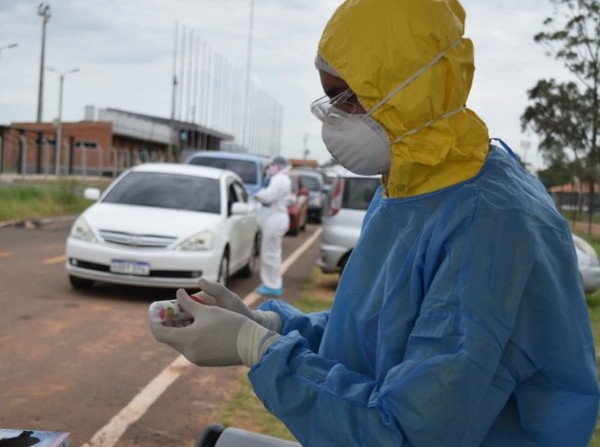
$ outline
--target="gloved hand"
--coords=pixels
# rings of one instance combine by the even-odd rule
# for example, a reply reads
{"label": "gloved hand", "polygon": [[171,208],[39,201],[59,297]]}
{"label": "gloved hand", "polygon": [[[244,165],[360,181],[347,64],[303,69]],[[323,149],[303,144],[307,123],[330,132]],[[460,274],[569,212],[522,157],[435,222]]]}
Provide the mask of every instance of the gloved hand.
{"label": "gloved hand", "polygon": [[208,305],[215,305],[247,317],[258,323],[268,329],[280,333],[282,325],[280,316],[276,312],[270,311],[250,310],[240,297],[219,283],[209,281],[203,278],[198,281],[198,285],[201,291],[192,295],[198,297],[201,301]]}
{"label": "gloved hand", "polygon": [[201,304],[195,301],[182,289],[178,289],[176,294],[179,306],[194,319],[192,323],[184,327],[178,327],[168,326],[162,323],[151,323],[151,330],[157,340],[169,345],[182,354],[191,362],[199,366],[227,366],[244,364],[250,368],[258,362],[266,350],[278,335],[243,315],[220,307]]}

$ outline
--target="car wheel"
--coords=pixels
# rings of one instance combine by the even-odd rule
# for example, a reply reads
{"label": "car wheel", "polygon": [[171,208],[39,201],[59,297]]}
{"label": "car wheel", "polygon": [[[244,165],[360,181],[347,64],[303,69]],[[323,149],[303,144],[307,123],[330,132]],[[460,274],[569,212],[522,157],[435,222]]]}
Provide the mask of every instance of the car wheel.
{"label": "car wheel", "polygon": [[250,258],[247,263],[241,271],[241,276],[247,278],[252,277],[255,270],[255,265],[257,249],[256,245],[259,239],[257,234],[254,240],[254,245],[253,245]]}
{"label": "car wheel", "polygon": [[69,280],[71,285],[74,289],[81,290],[85,290],[93,288],[94,284],[94,281],[77,277],[70,275],[69,276]]}
{"label": "car wheel", "polygon": [[292,236],[297,236],[298,234],[298,226],[292,228],[290,227],[287,234],[288,234]]}
{"label": "car wheel", "polygon": [[319,224],[322,223],[322,211],[317,211],[315,214],[315,223]]}
{"label": "car wheel", "polygon": [[223,286],[227,286],[227,281],[229,277],[229,256],[227,248],[224,253],[220,263],[218,277],[217,282],[222,284]]}
{"label": "car wheel", "polygon": [[260,255],[262,240],[262,233],[259,231],[256,236],[255,241],[255,256],[257,257],[261,256]]}

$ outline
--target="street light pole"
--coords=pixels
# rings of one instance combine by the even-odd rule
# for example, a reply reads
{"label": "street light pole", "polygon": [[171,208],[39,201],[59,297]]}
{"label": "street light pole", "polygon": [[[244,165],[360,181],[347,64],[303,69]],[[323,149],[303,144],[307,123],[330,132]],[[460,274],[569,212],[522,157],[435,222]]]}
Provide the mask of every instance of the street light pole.
{"label": "street light pole", "polygon": [[0,56],[1,54],[2,50],[7,49],[13,48],[18,46],[18,43],[13,43],[8,45],[0,47]]}
{"label": "street light pole", "polygon": [[74,68],[65,72],[59,72],[51,67],[46,67],[47,70],[57,73],[59,76],[59,103],[57,123],[57,129],[55,145],[55,175],[58,176],[60,175],[60,163],[62,147],[62,111],[63,93],[64,77],[68,74],[78,72],[80,68]]}
{"label": "street light pole", "polygon": [[45,54],[45,47],[46,25],[49,20],[51,16],[50,5],[42,3],[40,3],[38,7],[38,13],[43,19],[42,33],[41,52],[40,72],[39,79],[38,97],[37,118],[37,122],[42,122],[43,93],[44,76]]}
{"label": "street light pole", "polygon": [[254,19],[254,8],[255,0],[250,0],[249,28],[248,29],[247,56],[246,65],[246,80],[244,92],[243,103],[242,133],[241,139],[244,150],[250,152],[246,144],[248,144],[247,137],[248,116],[250,79],[252,52],[253,25]]}

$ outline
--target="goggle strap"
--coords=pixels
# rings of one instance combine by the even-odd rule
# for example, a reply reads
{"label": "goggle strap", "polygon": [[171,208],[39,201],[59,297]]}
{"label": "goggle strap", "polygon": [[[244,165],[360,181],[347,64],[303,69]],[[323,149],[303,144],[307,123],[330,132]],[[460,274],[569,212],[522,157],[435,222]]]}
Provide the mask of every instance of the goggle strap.
{"label": "goggle strap", "polygon": [[407,137],[414,134],[427,127],[429,127],[436,122],[440,120],[448,118],[466,109],[465,105],[437,117],[432,119],[425,123],[412,129],[401,136],[397,138],[393,141],[394,144],[403,141]]}
{"label": "goggle strap", "polygon": [[452,49],[458,45],[462,40],[462,36],[455,41],[446,49],[435,56],[429,63],[422,67],[414,73],[407,79],[394,89],[387,95],[372,107],[366,114],[369,115],[388,101],[392,97],[411,83],[423,73],[440,60],[446,54]]}

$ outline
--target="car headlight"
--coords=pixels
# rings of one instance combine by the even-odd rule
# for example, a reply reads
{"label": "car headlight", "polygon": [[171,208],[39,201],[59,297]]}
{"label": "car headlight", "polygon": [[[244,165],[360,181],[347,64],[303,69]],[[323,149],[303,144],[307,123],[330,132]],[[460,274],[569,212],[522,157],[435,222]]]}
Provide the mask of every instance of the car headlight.
{"label": "car headlight", "polygon": [[177,250],[184,251],[196,251],[209,250],[214,247],[214,242],[215,236],[212,231],[207,230],[196,234],[185,241],[177,248]]}
{"label": "car headlight", "polygon": [[71,228],[70,237],[75,239],[93,243],[98,242],[96,237],[87,223],[83,218],[79,217],[74,223]]}

